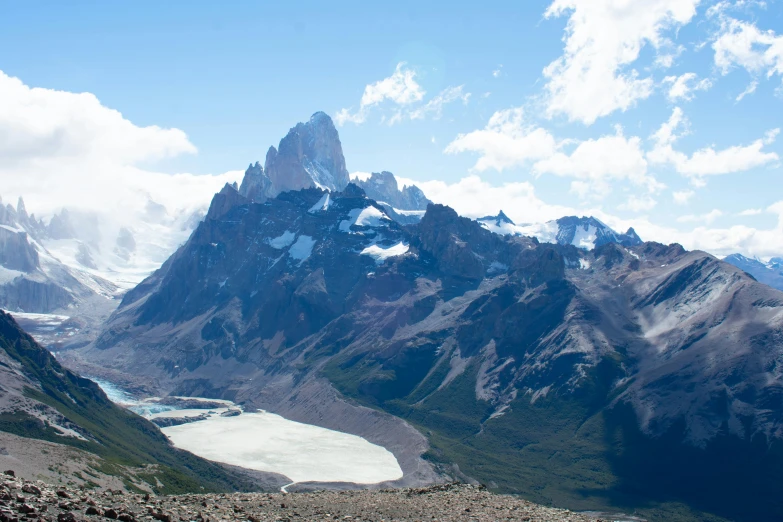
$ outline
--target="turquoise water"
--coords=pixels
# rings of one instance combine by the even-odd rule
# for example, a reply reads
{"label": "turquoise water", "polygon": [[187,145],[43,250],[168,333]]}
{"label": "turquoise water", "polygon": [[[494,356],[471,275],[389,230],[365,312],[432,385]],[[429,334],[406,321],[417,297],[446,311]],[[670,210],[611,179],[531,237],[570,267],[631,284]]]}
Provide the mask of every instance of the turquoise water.
{"label": "turquoise water", "polygon": [[173,406],[156,404],[152,402],[140,401],[127,391],[108,381],[92,377],[90,379],[94,381],[104,392],[111,401],[130,410],[139,415],[147,417],[153,414],[168,411],[176,410],[177,408]]}

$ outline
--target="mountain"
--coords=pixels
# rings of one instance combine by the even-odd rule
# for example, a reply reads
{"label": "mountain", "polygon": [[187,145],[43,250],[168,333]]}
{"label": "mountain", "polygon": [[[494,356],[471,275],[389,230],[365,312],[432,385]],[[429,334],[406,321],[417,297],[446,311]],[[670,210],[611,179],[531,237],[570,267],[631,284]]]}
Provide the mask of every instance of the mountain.
{"label": "mountain", "polygon": [[394,209],[410,211],[424,211],[431,202],[416,185],[404,186],[400,189],[396,178],[391,172],[385,171],[379,173],[373,173],[368,177],[364,179],[358,178],[353,180],[353,183],[362,188],[368,197],[375,200],[382,205],[388,206]]}
{"label": "mountain", "polygon": [[590,250],[611,242],[627,246],[637,246],[643,243],[632,227],[627,232],[623,234],[617,232],[593,216],[587,217],[568,216],[540,224],[516,225],[501,211],[498,216],[487,216],[478,220],[480,224],[490,231],[504,235],[518,235],[535,237],[540,241],[546,243],[554,243],[562,245],[572,245],[578,248]]}
{"label": "mountain", "polygon": [[[143,379],[154,393],[222,398],[279,413],[291,419],[357,434],[394,452],[404,473],[403,484],[422,484],[446,475],[474,478],[500,490],[575,509],[632,508],[667,520],[772,519],[783,516],[779,492],[783,484],[783,369],[783,295],[708,254],[651,242],[624,246],[608,239],[610,228],[589,217],[557,220],[556,243],[548,244],[524,236],[489,232],[487,221],[511,226],[503,216],[479,222],[461,217],[448,207],[431,204],[418,224],[402,226],[355,184],[338,193],[313,188],[284,192],[262,204],[252,203],[229,185],[216,197],[208,215],[189,239],[158,271],[126,295],[95,344],[63,355],[68,364],[91,374]],[[631,229],[626,239],[638,242]]]}
{"label": "mountain", "polygon": [[349,177],[337,131],[330,117],[322,112],[316,112],[307,123],[300,123],[290,129],[288,133],[280,142],[278,148],[272,147],[268,150],[264,167],[257,162],[249,166],[239,192],[248,199],[261,202],[265,199],[274,197],[284,191],[315,187],[332,191],[342,190],[349,184]]}
{"label": "mountain", "polygon": [[[265,165],[261,166],[259,162],[251,163],[247,169],[238,191],[241,196],[251,201],[261,203],[284,192],[309,188],[317,188],[333,192],[343,191],[351,181],[347,169],[338,133],[330,117],[322,112],[316,112],[307,123],[297,123],[280,142],[278,148],[272,147],[267,152]],[[430,202],[417,186],[399,187],[396,177],[392,173],[384,171],[379,173],[373,173],[368,179],[354,179],[353,183],[363,189],[368,196],[386,208],[388,216],[402,224],[415,223],[420,219]]]}
{"label": "mountain", "polygon": [[[94,382],[81,377],[66,369],[44,348],[39,345],[17,325],[10,315],[0,311],[0,431],[26,438],[29,446],[34,448],[39,440],[56,444],[41,445],[54,454],[59,447],[77,448],[96,458],[95,471],[103,475],[118,477],[132,491],[146,490],[161,493],[178,493],[208,490],[219,492],[252,487],[251,483],[235,473],[183,451],[175,449],[155,425],[121,407],[114,405]],[[77,473],[77,479],[86,480]]]}
{"label": "mountain", "polygon": [[10,205],[4,206],[0,203],[0,308],[22,312],[47,313],[71,307],[90,300],[98,296],[111,297],[116,291],[116,287],[111,283],[99,277],[73,270],[54,257],[41,243],[41,239],[47,236],[47,226],[41,221],[27,214],[24,201],[20,198],[16,208]]}
{"label": "mountain", "polygon": [[752,275],[756,280],[779,290],[783,290],[783,258],[779,257],[772,258],[768,263],[764,263],[756,259],[746,257],[740,254],[733,254],[724,258],[724,261],[733,265]]}

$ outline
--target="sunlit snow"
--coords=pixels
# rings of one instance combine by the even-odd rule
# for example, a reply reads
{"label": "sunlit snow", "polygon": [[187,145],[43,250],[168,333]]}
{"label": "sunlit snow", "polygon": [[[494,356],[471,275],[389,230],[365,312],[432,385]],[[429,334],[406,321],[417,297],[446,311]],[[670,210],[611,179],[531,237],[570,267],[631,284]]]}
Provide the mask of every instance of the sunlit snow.
{"label": "sunlit snow", "polygon": [[289,246],[293,243],[296,236],[294,232],[286,230],[281,236],[274,238],[270,239],[267,241],[269,245],[276,249],[281,249],[285,248]]}
{"label": "sunlit snow", "polygon": [[378,209],[372,206],[360,209],[352,209],[349,213],[349,219],[340,222],[339,229],[344,232],[349,232],[352,225],[367,227],[372,227],[385,226],[392,220]]}
{"label": "sunlit snow", "polygon": [[376,244],[367,247],[361,251],[361,254],[370,256],[374,258],[377,264],[382,264],[387,258],[404,255],[409,251],[409,245],[402,242],[396,244],[387,248],[382,247]]}
{"label": "sunlit snow", "polygon": [[296,260],[303,261],[309,257],[316,242],[311,236],[301,235],[291,247],[289,251],[289,255]]}

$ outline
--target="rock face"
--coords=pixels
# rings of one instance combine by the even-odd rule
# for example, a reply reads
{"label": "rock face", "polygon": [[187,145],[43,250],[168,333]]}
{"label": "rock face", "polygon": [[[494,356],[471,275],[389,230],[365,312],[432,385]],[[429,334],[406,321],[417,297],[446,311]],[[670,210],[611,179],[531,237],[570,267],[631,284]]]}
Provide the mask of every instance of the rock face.
{"label": "rock face", "polygon": [[[340,193],[310,189],[284,193],[259,205],[226,193],[216,196],[210,215],[185,244],[160,270],[127,295],[95,345],[65,355],[65,360],[96,375],[102,369],[144,376],[156,393],[224,398],[314,424],[355,433],[394,452],[409,484],[438,480],[442,473],[464,473],[508,491],[551,499],[582,509],[611,506],[614,498],[637,506],[641,500],[627,491],[650,491],[642,502],[663,497],[738,519],[783,517],[774,492],[782,486],[783,371],[776,362],[783,356],[783,294],[754,281],[740,270],[703,252],[686,252],[681,246],[611,242],[599,222],[563,221],[564,245],[543,243],[525,236],[497,234],[441,205],[430,205],[418,225],[401,226],[353,183]],[[578,229],[590,234],[595,247],[588,251],[574,246]],[[573,494],[586,484],[596,488],[592,495]],[[742,515],[742,505],[754,504],[754,515]]]}
{"label": "rock face", "polygon": [[372,173],[370,177],[365,180],[354,180],[355,184],[364,190],[368,197],[375,200],[381,204],[385,204],[397,210],[416,211],[424,211],[431,202],[417,186],[406,186],[400,189],[396,178],[391,172],[384,171],[379,173]]}
{"label": "rock face", "polygon": [[239,191],[242,196],[255,201],[262,201],[286,191],[314,187],[332,191],[341,191],[349,184],[349,177],[338,133],[330,117],[322,112],[316,112],[307,123],[300,123],[293,127],[280,142],[278,148],[271,147],[267,153],[264,168],[257,162],[248,168]]}
{"label": "rock face", "polygon": [[733,265],[748,273],[761,282],[779,290],[783,290],[783,258],[777,257],[772,258],[769,262],[764,263],[756,259],[749,258],[740,254],[732,254],[723,259],[724,261]]}

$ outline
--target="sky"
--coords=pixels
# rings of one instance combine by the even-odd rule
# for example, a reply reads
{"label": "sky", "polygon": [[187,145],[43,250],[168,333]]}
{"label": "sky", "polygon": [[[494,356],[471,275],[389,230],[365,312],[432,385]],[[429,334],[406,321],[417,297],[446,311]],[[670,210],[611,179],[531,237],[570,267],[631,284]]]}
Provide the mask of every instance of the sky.
{"label": "sky", "polygon": [[389,171],[471,218],[504,211],[518,223],[540,222],[571,214],[594,215],[622,231],[632,225],[643,239],[678,243],[720,255],[736,252],[763,258],[783,254],[783,136],[783,0],[556,0],[470,3],[408,2],[178,2],[0,1],[0,194],[7,203],[24,194],[28,209],[45,217],[65,205],[127,213],[152,199],[172,210],[202,207],[225,182],[239,180],[248,163],[263,159],[292,126],[319,110],[331,115],[338,127],[349,172]]}

